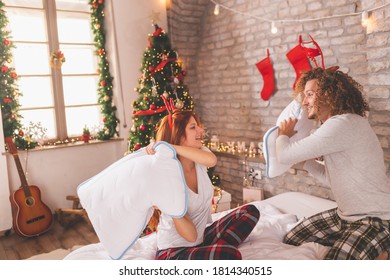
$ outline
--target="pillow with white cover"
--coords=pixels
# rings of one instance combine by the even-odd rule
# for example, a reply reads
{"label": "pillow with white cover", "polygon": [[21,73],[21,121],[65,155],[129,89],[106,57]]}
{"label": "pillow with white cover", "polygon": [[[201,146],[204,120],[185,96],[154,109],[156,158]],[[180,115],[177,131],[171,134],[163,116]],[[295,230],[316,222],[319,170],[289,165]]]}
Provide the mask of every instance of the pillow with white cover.
{"label": "pillow with white cover", "polygon": [[176,156],[176,152],[170,144],[162,141],[154,144],[155,155],[149,155],[142,149],[126,156],[111,165],[98,174],[78,186],[77,191],[80,201],[88,216],[100,241],[113,259],[120,259],[123,255],[134,243],[138,238],[147,224],[153,212],[153,206],[157,206],[161,211],[173,217],[183,217],[187,210],[187,189],[181,164]]}
{"label": "pillow with white cover", "polygon": [[308,119],[305,111],[301,107],[299,103],[294,99],[281,113],[278,118],[275,126],[271,128],[264,134],[263,139],[263,151],[266,164],[266,176],[270,178],[279,176],[284,173],[292,166],[288,164],[282,164],[277,160],[276,151],[276,139],[278,136],[278,125],[284,120],[290,117],[298,119],[298,120],[295,126],[297,133],[290,138],[290,142],[295,142],[308,136],[313,128],[314,122]]}

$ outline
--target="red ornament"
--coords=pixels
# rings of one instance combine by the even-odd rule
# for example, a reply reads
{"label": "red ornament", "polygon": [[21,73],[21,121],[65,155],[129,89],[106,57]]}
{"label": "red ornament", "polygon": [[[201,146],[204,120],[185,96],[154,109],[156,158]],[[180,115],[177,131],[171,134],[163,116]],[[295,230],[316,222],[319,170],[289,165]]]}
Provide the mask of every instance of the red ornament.
{"label": "red ornament", "polygon": [[20,129],[19,134],[20,136],[24,136],[24,132],[21,130]]}
{"label": "red ornament", "polygon": [[5,46],[9,46],[10,45],[10,41],[6,39],[3,41],[3,42]]}
{"label": "red ornament", "polygon": [[106,118],[105,116],[102,120],[105,124],[106,121]]}
{"label": "red ornament", "polygon": [[8,67],[6,66],[2,66],[1,69],[2,72],[4,73],[8,72]]}
{"label": "red ornament", "polygon": [[182,72],[183,77],[184,76],[188,75],[187,74],[187,73],[184,69]]}
{"label": "red ornament", "polygon": [[106,82],[105,81],[101,81],[100,84],[103,88],[104,87],[106,86]]}
{"label": "red ornament", "polygon": [[150,108],[151,110],[155,110],[156,109],[156,105],[154,104],[150,104]]}
{"label": "red ornament", "polygon": [[98,0],[98,3],[101,4],[103,3],[103,0]]}
{"label": "red ornament", "polygon": [[5,98],[3,99],[4,103],[12,103],[12,99],[10,98]]}
{"label": "red ornament", "polygon": [[178,74],[177,79],[178,77],[179,81],[183,80],[183,75],[182,74]]}
{"label": "red ornament", "polygon": [[16,79],[17,78],[17,74],[14,72],[13,71],[11,75],[12,77],[12,78]]}
{"label": "red ornament", "polygon": [[142,124],[140,127],[140,130],[143,131],[146,129],[146,126]]}
{"label": "red ornament", "polygon": [[145,96],[143,99],[143,100],[147,101],[148,99],[149,98]]}
{"label": "red ornament", "polygon": [[153,66],[149,66],[148,70],[149,68],[149,72],[153,72],[155,68]]}
{"label": "red ornament", "polygon": [[99,49],[98,54],[100,55],[104,54],[105,50],[103,49]]}
{"label": "red ornament", "polygon": [[139,150],[141,148],[140,144],[135,144],[134,147],[135,150]]}

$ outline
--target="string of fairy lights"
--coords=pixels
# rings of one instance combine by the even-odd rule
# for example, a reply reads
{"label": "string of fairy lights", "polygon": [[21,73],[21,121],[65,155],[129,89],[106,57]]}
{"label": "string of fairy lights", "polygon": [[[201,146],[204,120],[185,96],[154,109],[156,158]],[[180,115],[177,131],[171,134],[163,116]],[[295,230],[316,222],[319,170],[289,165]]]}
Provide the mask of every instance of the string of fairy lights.
{"label": "string of fairy lights", "polygon": [[367,9],[357,12],[341,14],[310,18],[288,19],[273,19],[261,16],[255,15],[251,13],[247,12],[243,12],[220,3],[215,0],[209,0],[215,5],[214,10],[214,15],[218,16],[222,9],[232,13],[241,15],[247,18],[251,18],[272,24],[270,30],[272,34],[277,34],[278,30],[277,26],[280,26],[287,23],[301,23],[308,22],[319,21],[327,19],[341,18],[355,16],[361,16],[361,23],[363,27],[370,27],[375,22],[375,18],[372,14],[374,11],[382,9],[390,5],[390,2],[384,4],[379,6]]}

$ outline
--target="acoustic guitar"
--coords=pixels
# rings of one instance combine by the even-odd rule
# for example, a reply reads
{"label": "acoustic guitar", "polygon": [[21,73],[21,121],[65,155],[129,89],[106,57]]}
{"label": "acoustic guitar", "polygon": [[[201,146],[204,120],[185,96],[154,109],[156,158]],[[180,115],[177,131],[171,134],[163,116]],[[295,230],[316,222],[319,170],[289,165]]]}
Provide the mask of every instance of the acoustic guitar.
{"label": "acoustic guitar", "polygon": [[9,152],[13,155],[17,169],[21,182],[21,187],[10,195],[10,199],[13,219],[13,228],[15,232],[21,236],[28,237],[38,236],[50,229],[53,222],[53,216],[49,207],[42,202],[40,189],[34,185],[28,185],[17,151],[17,149],[11,137],[6,137],[5,140]]}

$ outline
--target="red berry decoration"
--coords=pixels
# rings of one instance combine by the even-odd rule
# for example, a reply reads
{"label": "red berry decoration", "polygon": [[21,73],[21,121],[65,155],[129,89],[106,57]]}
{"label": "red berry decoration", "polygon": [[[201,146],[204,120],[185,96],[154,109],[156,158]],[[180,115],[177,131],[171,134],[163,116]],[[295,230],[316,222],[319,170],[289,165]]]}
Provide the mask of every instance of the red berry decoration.
{"label": "red berry decoration", "polygon": [[155,110],[156,109],[156,105],[155,104],[151,104],[150,106],[150,110]]}
{"label": "red berry decoration", "polygon": [[5,46],[9,46],[10,45],[10,41],[6,39],[3,41],[3,42]]}
{"label": "red berry decoration", "polygon": [[146,129],[146,126],[142,124],[140,127],[140,130],[143,131]]}
{"label": "red berry decoration", "polygon": [[106,86],[106,82],[105,81],[101,81],[100,84],[102,87]]}

